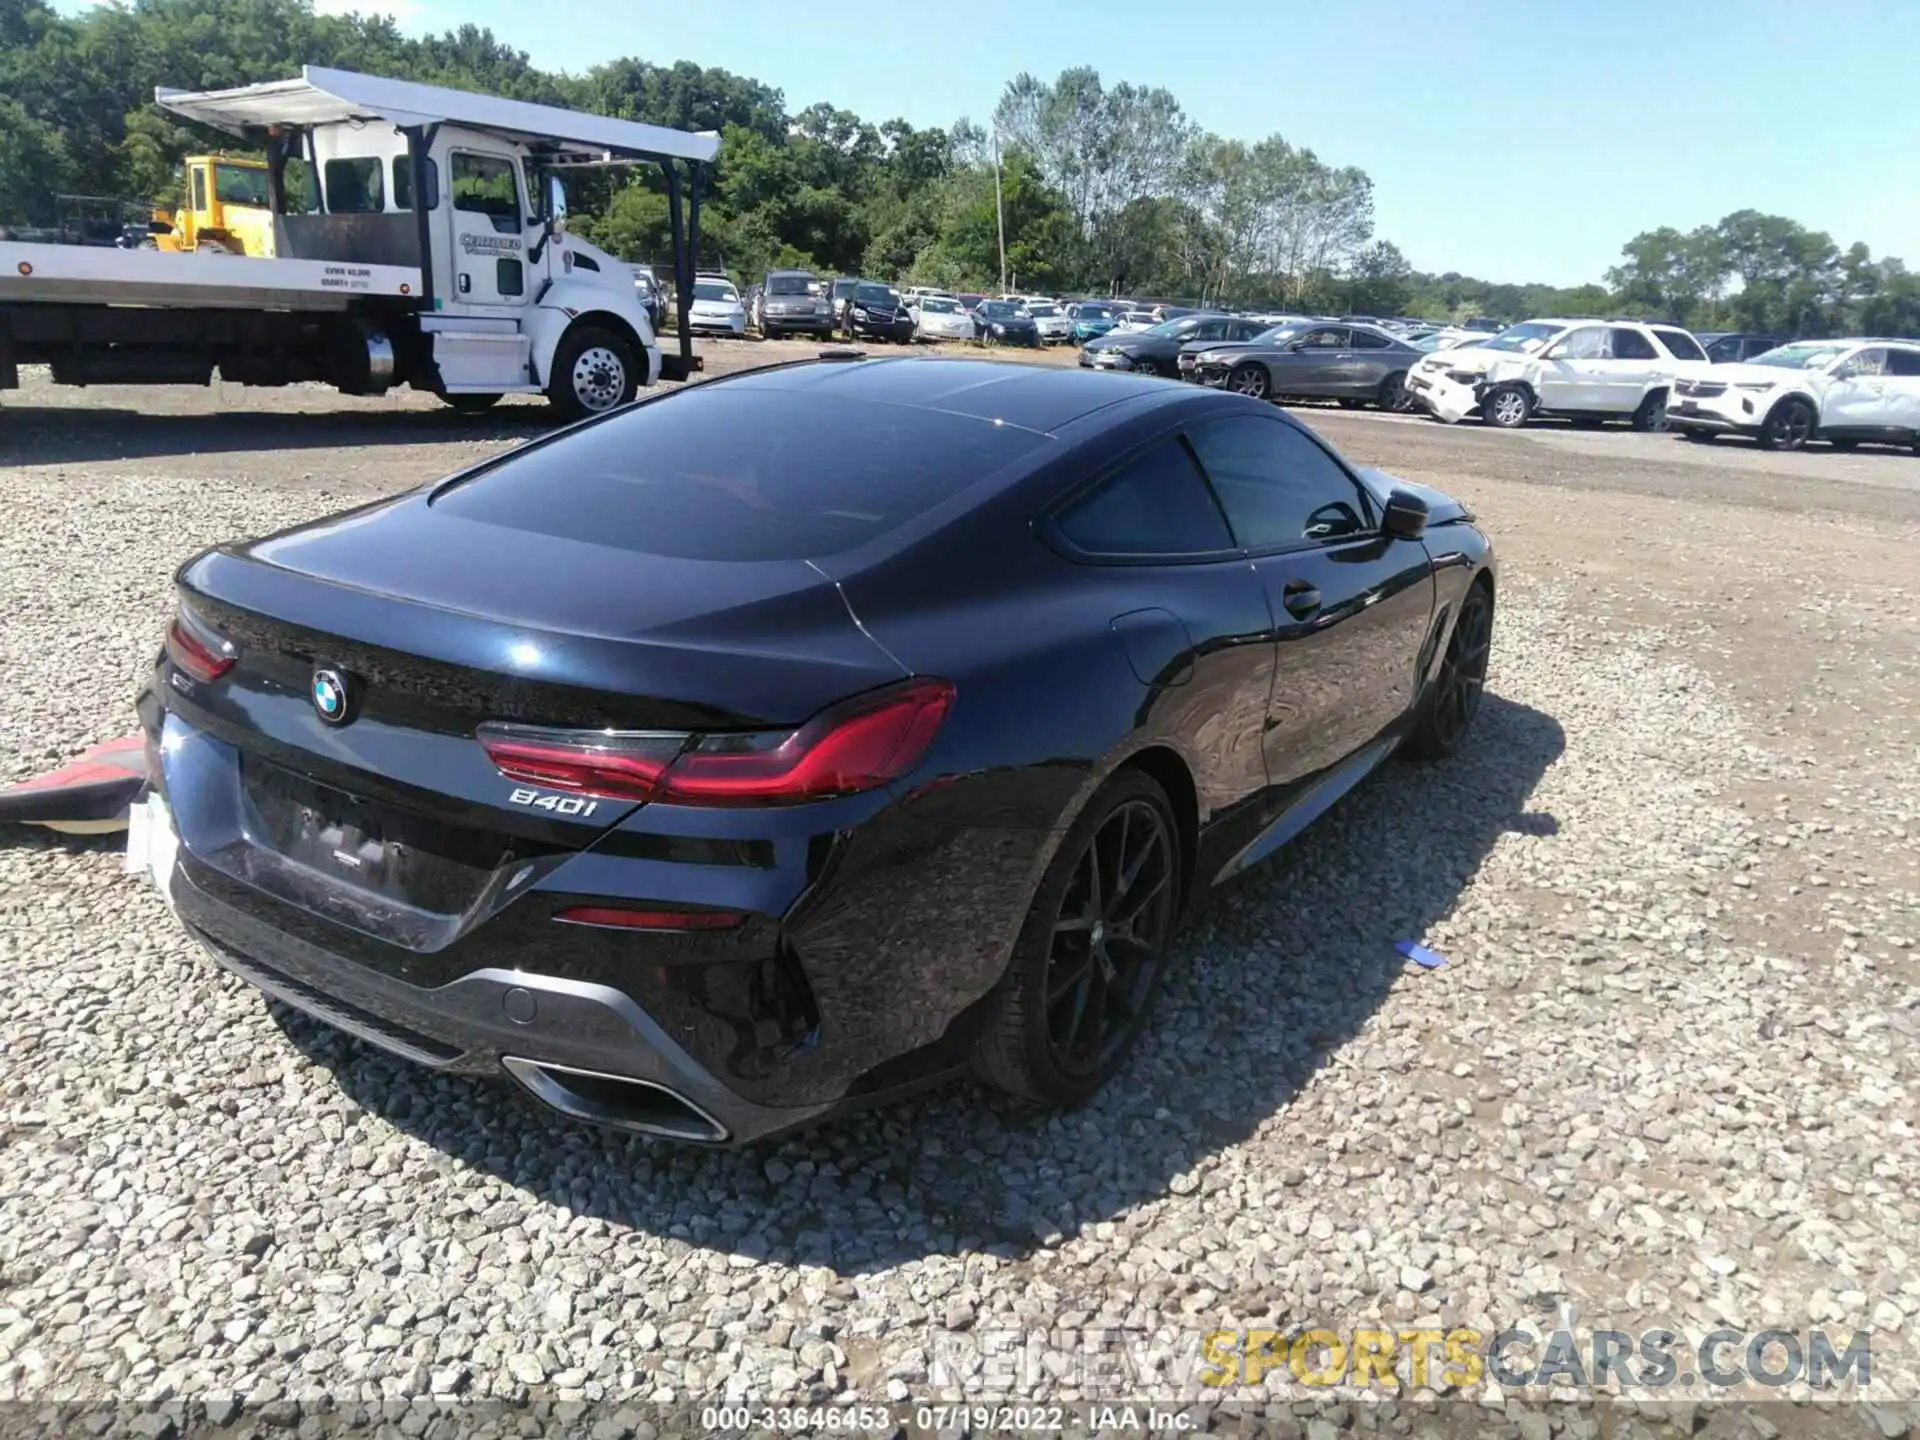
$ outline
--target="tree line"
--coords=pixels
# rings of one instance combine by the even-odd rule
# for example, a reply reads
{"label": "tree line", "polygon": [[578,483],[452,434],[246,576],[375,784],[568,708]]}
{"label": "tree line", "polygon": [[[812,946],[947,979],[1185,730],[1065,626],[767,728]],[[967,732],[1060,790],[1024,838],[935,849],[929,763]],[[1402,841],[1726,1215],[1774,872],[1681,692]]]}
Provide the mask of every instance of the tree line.
{"label": "tree line", "polygon": [[[385,17],[316,15],[309,0],[134,0],[64,17],[41,0],[0,0],[0,223],[48,224],[63,193],[178,201],[181,157],[223,142],[152,104],[154,85],[210,89],[283,77],[307,62],[443,84],[723,136],[704,209],[702,258],[745,280],[776,264],[956,288],[1033,290],[1304,310],[1511,320],[1538,313],[1631,314],[1708,328],[1896,333],[1920,332],[1920,280],[1902,265],[1782,218],[1746,210],[1686,233],[1664,227],[1632,238],[1604,282],[1565,289],[1415,272],[1394,243],[1375,234],[1371,177],[1278,135],[1250,142],[1204,132],[1166,89],[1106,83],[1090,68],[1069,69],[1050,82],[1022,72],[1008,82],[993,116],[940,129],[869,120],[826,103],[789,114],[781,91],[718,68],[617,58],[577,76],[543,71],[487,30],[469,25],[429,38],[404,37]],[[666,198],[657,174],[647,168],[575,179],[569,221],[582,235],[631,260],[663,260],[669,252]]]}

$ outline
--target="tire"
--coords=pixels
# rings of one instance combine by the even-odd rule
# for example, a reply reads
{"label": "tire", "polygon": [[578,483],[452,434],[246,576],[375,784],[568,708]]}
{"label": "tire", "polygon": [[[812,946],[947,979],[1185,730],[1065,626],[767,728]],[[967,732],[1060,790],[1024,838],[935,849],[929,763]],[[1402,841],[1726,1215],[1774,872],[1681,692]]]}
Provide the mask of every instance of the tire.
{"label": "tire", "polygon": [[572,420],[609,411],[632,401],[644,377],[640,371],[644,363],[624,337],[606,328],[590,325],[575,327],[564,335],[556,350],[547,391],[548,400],[565,419]]}
{"label": "tire", "polygon": [[1494,613],[1493,595],[1486,585],[1476,582],[1469,588],[1451,634],[1442,667],[1422,705],[1421,713],[1406,743],[1406,752],[1425,761],[1449,758],[1459,750],[1476,715],[1484,689]]}
{"label": "tire", "polygon": [[1770,450],[1799,450],[1805,448],[1817,426],[1817,416],[1806,401],[1797,397],[1789,397],[1775,406],[1762,425],[1758,438],[1759,447]]}
{"label": "tire", "polygon": [[1226,388],[1236,393],[1260,400],[1270,399],[1271,385],[1270,376],[1265,367],[1257,363],[1246,362],[1233,367],[1227,378]]}
{"label": "tire", "polygon": [[1656,390],[1645,396],[1631,418],[1630,425],[1635,432],[1658,433],[1666,431],[1669,427],[1667,414],[1668,394],[1667,390]]}
{"label": "tire", "polygon": [[1503,429],[1519,429],[1527,425],[1531,412],[1531,401],[1525,389],[1517,385],[1508,384],[1493,387],[1482,398],[1481,417],[1484,424]]}
{"label": "tire", "polygon": [[1375,402],[1382,411],[1393,413],[1404,413],[1413,407],[1413,395],[1406,385],[1405,373],[1391,374],[1382,381]]}
{"label": "tire", "polygon": [[225,243],[217,239],[197,240],[195,246],[195,253],[218,255],[232,255],[240,253]]}
{"label": "tire", "polygon": [[500,393],[464,393],[441,395],[443,402],[457,413],[469,415],[481,414],[493,408],[503,397]]}
{"label": "tire", "polygon": [[[1153,779],[1137,770],[1123,770],[1096,794],[1067,835],[1042,879],[1002,980],[994,992],[975,1056],[976,1071],[987,1084],[1019,1098],[1063,1109],[1083,1103],[1123,1066],[1151,1014],[1164,975],[1166,950],[1179,904],[1180,862],[1178,831],[1165,793]],[[1114,939],[1124,927],[1129,939]]]}

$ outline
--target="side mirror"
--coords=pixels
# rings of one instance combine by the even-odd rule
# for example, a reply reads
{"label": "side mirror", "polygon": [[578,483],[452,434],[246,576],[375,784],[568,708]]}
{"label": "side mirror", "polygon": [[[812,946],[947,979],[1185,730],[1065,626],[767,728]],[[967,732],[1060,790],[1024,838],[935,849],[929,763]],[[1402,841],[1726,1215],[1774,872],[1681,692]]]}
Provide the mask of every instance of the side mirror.
{"label": "side mirror", "polygon": [[1424,535],[1430,512],[1425,501],[1409,490],[1395,487],[1387,498],[1382,517],[1381,532],[1391,538],[1417,540]]}
{"label": "side mirror", "polygon": [[548,203],[547,207],[551,225],[555,233],[564,234],[566,230],[567,200],[565,184],[559,175],[549,173],[548,178]]}

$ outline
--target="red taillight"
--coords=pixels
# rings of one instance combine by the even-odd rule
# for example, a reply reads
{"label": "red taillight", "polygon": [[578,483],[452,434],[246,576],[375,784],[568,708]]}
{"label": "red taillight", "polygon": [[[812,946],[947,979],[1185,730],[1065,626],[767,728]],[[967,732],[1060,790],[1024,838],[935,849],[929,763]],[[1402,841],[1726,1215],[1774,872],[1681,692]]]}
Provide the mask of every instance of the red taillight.
{"label": "red taillight", "polygon": [[510,778],[575,793],[704,807],[732,807],[790,804],[871,790],[912,772],[925,757],[953,701],[954,687],[944,680],[919,680],[867,694],[827,709],[796,731],[694,735],[644,732],[582,732],[490,723],[479,728],[478,739],[498,769]]}
{"label": "red taillight", "polygon": [[745,920],[744,914],[732,911],[680,911],[603,906],[573,906],[557,912],[554,917],[559,922],[600,927],[648,930],[717,930],[735,928]]}
{"label": "red taillight", "polygon": [[238,655],[233,645],[182,612],[175,617],[166,634],[166,652],[174,666],[195,681],[210,681],[231,670]]}
{"label": "red taillight", "polygon": [[595,796],[643,801],[653,798],[667,769],[689,738],[683,734],[560,731],[489,723],[479,728],[478,739],[495,766],[507,777],[554,789]]}
{"label": "red taillight", "polygon": [[793,803],[871,790],[911,772],[924,759],[952,703],[955,689],[946,681],[922,680],[863,696],[831,708],[786,737],[712,735],[704,738],[681,755],[667,774],[659,799],[668,803],[719,807]]}

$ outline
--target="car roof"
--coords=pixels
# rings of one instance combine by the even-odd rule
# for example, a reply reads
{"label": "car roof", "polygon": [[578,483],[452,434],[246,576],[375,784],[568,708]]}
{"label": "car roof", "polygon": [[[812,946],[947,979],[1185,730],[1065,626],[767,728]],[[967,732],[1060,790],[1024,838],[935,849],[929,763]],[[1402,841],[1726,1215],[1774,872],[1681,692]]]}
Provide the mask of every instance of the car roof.
{"label": "car roof", "polygon": [[1164,385],[1138,376],[1094,370],[965,359],[903,357],[852,361],[810,361],[743,372],[712,382],[734,388],[815,392],[821,398],[835,397],[941,411],[1051,434],[1098,409],[1155,395],[1178,398],[1193,388]]}

